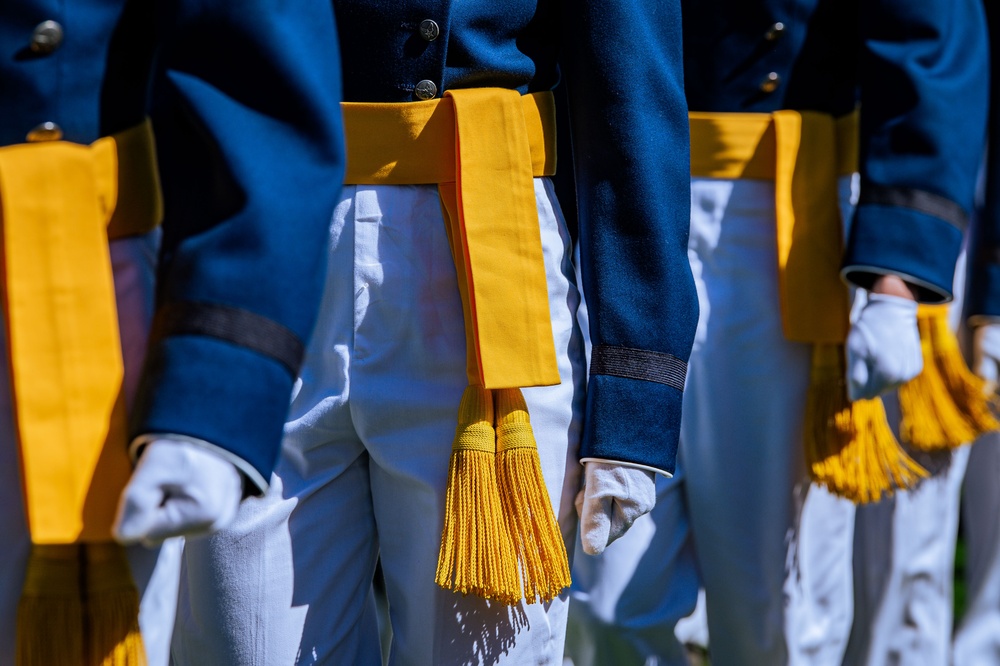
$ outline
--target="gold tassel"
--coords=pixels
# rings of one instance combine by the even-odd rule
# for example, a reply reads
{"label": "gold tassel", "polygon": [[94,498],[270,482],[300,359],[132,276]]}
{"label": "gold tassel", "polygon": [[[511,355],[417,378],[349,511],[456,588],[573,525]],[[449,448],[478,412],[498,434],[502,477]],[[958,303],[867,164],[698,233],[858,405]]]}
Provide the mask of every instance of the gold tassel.
{"label": "gold tassel", "polygon": [[896,490],[910,487],[929,474],[904,451],[896,440],[887,421],[881,398],[849,402],[846,395],[844,349],[842,345],[818,344],[814,346],[804,431],[806,465],[813,480],[835,494],[859,504],[878,501],[883,495],[890,495]]}
{"label": "gold tassel", "polygon": [[520,565],[527,603],[533,603],[539,598],[543,601],[550,601],[571,583],[566,547],[543,478],[537,447],[532,433],[526,403],[519,388],[493,390],[497,429],[497,474],[504,512]]}
{"label": "gold tassel", "polygon": [[494,409],[491,392],[479,386],[469,385],[463,394],[459,410],[458,423],[450,461],[444,521],[435,582],[443,588],[465,594],[470,593],[507,604],[514,604],[522,597],[514,548],[504,517],[496,475],[496,436],[493,424]]}
{"label": "gold tassel", "polygon": [[18,609],[16,640],[16,663],[20,666],[41,666],[51,664],[84,664],[84,604],[81,586],[81,545],[65,546],[33,546],[28,562],[23,590]]}
{"label": "gold tassel", "polygon": [[902,438],[915,448],[926,451],[939,451],[955,448],[973,441],[986,432],[997,430],[1000,426],[991,411],[985,382],[969,370],[961,354],[956,336],[948,325],[948,306],[921,306],[918,316],[924,367],[922,373],[899,389],[899,398],[902,417],[900,428]]}
{"label": "gold tassel", "polygon": [[87,614],[91,664],[95,666],[122,666],[145,665],[147,661],[138,622],[139,602],[138,592],[132,580],[124,549],[115,543],[85,545],[86,565]]}
{"label": "gold tassel", "polygon": [[18,610],[16,660],[17,666],[49,666],[56,664],[91,666],[144,666],[147,662],[138,623],[139,600],[122,547],[111,543],[103,544],[35,545],[28,563],[24,587]]}

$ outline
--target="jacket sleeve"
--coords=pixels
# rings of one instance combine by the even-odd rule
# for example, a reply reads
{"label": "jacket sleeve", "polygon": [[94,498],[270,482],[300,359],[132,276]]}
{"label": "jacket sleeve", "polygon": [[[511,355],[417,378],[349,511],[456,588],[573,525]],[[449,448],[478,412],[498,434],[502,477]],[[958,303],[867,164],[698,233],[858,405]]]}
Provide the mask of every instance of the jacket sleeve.
{"label": "jacket sleeve", "polygon": [[340,119],[340,67],[332,5],[325,0],[159,0],[157,20],[159,59],[154,116],[165,209],[153,333],[133,415],[132,434],[172,433],[207,441],[249,464],[251,481],[262,491],[276,462],[291,391],[318,309],[325,266],[327,228],[343,176],[343,143]]}
{"label": "jacket sleeve", "polygon": [[954,268],[973,203],[976,175],[983,148],[988,82],[987,38],[981,0],[873,0],[861,3],[862,43],[860,58],[861,105],[860,198],[850,232],[843,273],[850,282],[868,288],[878,274],[896,274],[920,288],[921,301],[943,302],[951,299]]}
{"label": "jacket sleeve", "polygon": [[672,473],[675,465],[685,373],[698,317],[697,298],[687,256],[690,196],[689,137],[687,111],[683,88],[679,0],[594,0],[582,3],[565,0],[563,8],[564,37],[561,64],[569,99],[577,196],[583,290],[587,301],[593,345],[580,456],[636,463]]}
{"label": "jacket sleeve", "polygon": [[986,0],[985,5],[991,43],[990,50],[991,79],[990,84],[987,151],[983,176],[984,196],[983,204],[977,215],[967,254],[968,275],[965,314],[975,324],[975,319],[990,318],[1000,318],[1000,5],[994,0]]}

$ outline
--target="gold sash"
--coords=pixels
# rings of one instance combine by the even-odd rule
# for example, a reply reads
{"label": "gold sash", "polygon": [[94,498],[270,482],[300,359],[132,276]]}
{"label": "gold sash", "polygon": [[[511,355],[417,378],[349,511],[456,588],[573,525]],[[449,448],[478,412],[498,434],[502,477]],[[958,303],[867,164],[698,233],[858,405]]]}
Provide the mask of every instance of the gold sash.
{"label": "gold sash", "polygon": [[547,493],[521,387],[559,384],[533,179],[555,173],[555,109],[551,92],[523,96],[506,89],[449,90],[442,99],[402,104],[343,104],[348,160],[346,184],[438,184],[463,307],[467,345],[467,386],[458,410],[458,425],[450,459],[444,521],[436,580],[441,587],[515,605],[521,598],[550,600],[571,583],[566,550]]}
{"label": "gold sash", "polygon": [[814,343],[839,343],[844,341],[849,324],[848,290],[839,276],[843,250],[837,183],[838,176],[849,175],[857,170],[858,142],[858,114],[854,113],[838,119],[816,112],[779,111],[772,114],[731,113],[691,113],[691,175],[697,177],[774,180],[775,184],[775,211],[777,236],[779,291],[785,337],[791,341]]}
{"label": "gold sash", "polygon": [[846,395],[844,342],[849,328],[849,291],[839,275],[844,247],[837,178],[857,171],[859,134],[857,112],[837,119],[822,113],[784,110],[769,114],[691,113],[692,176],[774,180],[778,284],[784,335],[789,341],[813,344],[809,391],[803,431],[806,464],[813,480],[839,495],[859,503],[874,501],[898,488],[907,487],[928,474],[901,449],[891,431],[880,398],[849,402]]}
{"label": "gold sash", "polygon": [[373,104],[342,103],[347,144],[347,184],[437,184],[447,214],[449,236],[457,268],[469,343],[469,381],[489,389],[559,384],[560,380],[556,363],[532,177],[555,174],[555,107],[550,92],[521,96],[515,91],[499,89],[449,90],[444,98],[414,103]]}
{"label": "gold sash", "polygon": [[153,230],[163,216],[149,122],[86,146],[65,142],[19,144],[0,148],[0,208],[2,212],[5,303],[12,387],[22,463],[25,504],[33,544],[58,544],[108,541],[120,490],[132,470],[126,452],[126,419],[121,395],[122,365],[108,238]]}

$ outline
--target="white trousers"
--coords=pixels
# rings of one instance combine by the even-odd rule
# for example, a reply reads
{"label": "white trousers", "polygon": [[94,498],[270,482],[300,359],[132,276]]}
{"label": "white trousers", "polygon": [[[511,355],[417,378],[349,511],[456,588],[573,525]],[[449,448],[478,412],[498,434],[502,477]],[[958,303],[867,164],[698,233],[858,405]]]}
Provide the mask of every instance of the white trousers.
{"label": "white trousers", "polygon": [[966,550],[965,570],[966,578],[966,610],[954,636],[952,664],[956,666],[994,666],[1000,663],[1000,482],[1000,434],[992,433],[981,438],[972,447],[962,490],[962,517]]}
{"label": "white trousers", "polygon": [[[14,664],[16,615],[31,543],[25,520],[16,438],[9,383],[3,380],[0,384],[0,456],[0,531],[4,542],[0,552],[0,664]],[[134,395],[145,351],[153,305],[153,284],[159,235],[157,231],[144,236],[118,240],[110,244],[125,369],[124,389],[127,402]],[[128,558],[141,595],[140,622],[150,666],[167,666],[169,643],[175,611],[179,565],[179,543],[168,542],[163,548],[151,550],[138,546],[128,548]],[[0,354],[0,375],[7,376],[9,372],[6,354]],[[0,346],[6,349],[5,328],[0,325]]]}
{"label": "white trousers", "polygon": [[[577,555],[570,637],[590,635],[579,651],[576,642],[567,648],[577,664],[685,664],[674,630],[675,624],[694,610],[700,582],[706,593],[709,642],[712,662],[727,665],[839,664],[848,635],[851,613],[851,546],[854,506],[809,484],[803,462],[801,433],[810,365],[811,347],[784,340],[778,303],[773,184],[764,181],[693,179],[689,256],[699,296],[701,311],[685,392],[679,472],[672,480],[658,480],[658,505],[599,558]],[[847,212],[851,203],[850,181],[841,181],[842,208]]]}
{"label": "white trousers", "polygon": [[[896,664],[902,666],[944,666],[949,663],[953,612],[952,585],[960,490],[970,450],[964,446],[952,454],[950,464],[940,461],[938,470],[929,459],[918,456],[917,460],[935,473],[913,490],[900,492],[878,503],[859,507],[856,518],[854,561],[855,589],[855,618],[844,662],[845,666]],[[887,400],[887,410],[892,418],[891,402]],[[957,661],[963,666],[975,662]]]}
{"label": "white trousers", "polygon": [[965,545],[965,560],[966,608],[953,636],[951,663],[957,666],[994,666],[1000,663],[1000,483],[1000,433],[988,433],[971,445],[960,497],[962,531]]}
{"label": "white trousers", "polygon": [[[267,495],[244,501],[233,527],[211,537],[187,540],[173,656],[178,665],[382,664],[371,580],[376,557],[381,557],[392,628],[391,664],[560,664],[568,595],[547,603],[508,607],[442,590],[433,583],[441,533],[447,471],[459,401],[467,382],[463,315],[436,187],[423,186],[345,187],[331,224],[328,273],[320,316],[294,396],[281,457]],[[537,179],[535,187],[561,385],[524,390],[550,496],[571,553],[577,524],[572,500],[581,480],[577,459],[585,370],[582,339],[574,318],[580,297],[574,284],[568,234],[548,179]]]}

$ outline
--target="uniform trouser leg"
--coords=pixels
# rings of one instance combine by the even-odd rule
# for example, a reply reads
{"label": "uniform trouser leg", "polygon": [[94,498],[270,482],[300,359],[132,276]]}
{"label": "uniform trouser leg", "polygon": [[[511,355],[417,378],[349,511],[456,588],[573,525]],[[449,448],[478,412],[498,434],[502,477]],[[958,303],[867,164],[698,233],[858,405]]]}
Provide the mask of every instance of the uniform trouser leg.
{"label": "uniform trouser leg", "polygon": [[965,569],[967,607],[955,634],[952,663],[958,666],[991,666],[1000,663],[1000,481],[1000,434],[992,433],[981,438],[972,447],[962,490],[962,516],[966,555]]}
{"label": "uniform trouser leg", "polygon": [[[691,259],[703,311],[689,368],[681,446],[687,475],[686,492],[695,549],[706,592],[710,651],[714,663],[740,665],[796,663],[808,653],[808,664],[839,663],[850,611],[850,530],[831,529],[819,536],[823,546],[813,546],[817,536],[800,530],[803,505],[821,507],[829,525],[848,525],[854,508],[845,501],[821,498],[808,482],[803,465],[801,431],[808,383],[811,348],[784,340],[778,304],[772,184],[751,181],[694,180],[692,184],[692,216]],[[823,626],[803,626],[803,618],[827,615],[838,619]],[[822,598],[823,612],[804,613],[802,608]],[[790,644],[801,635],[810,638],[804,647]]]}
{"label": "uniform trouser leg", "polygon": [[958,521],[958,499],[970,449],[964,447],[954,452],[950,466],[922,482],[915,490],[900,492],[879,503],[858,508],[855,537],[855,576],[856,614],[844,663],[848,666],[893,664],[934,666],[948,663],[952,628],[952,582]]}
{"label": "uniform trouser leg", "polygon": [[[4,543],[0,551],[0,570],[2,578],[0,601],[0,664],[14,663],[16,614],[30,548],[30,539],[25,521],[16,438],[9,383],[0,381],[0,480],[0,530]],[[114,241],[110,245],[125,369],[124,390],[128,401],[134,393],[145,350],[153,304],[153,283],[159,232],[154,232],[145,236]],[[170,541],[164,548],[151,550],[136,546],[128,549],[128,556],[141,597],[140,622],[150,666],[167,666],[169,636],[174,616],[179,560],[178,544]],[[8,374],[6,355],[0,355],[0,374]],[[6,347],[4,328],[0,326],[0,346]]]}
{"label": "uniform trouser leg", "polygon": [[687,662],[681,642],[675,637],[673,626],[693,611],[698,596],[699,580],[696,570],[685,503],[682,493],[685,475],[682,458],[672,479],[657,476],[657,502],[652,512],[638,519],[624,536],[611,545],[599,557],[578,552],[574,561],[574,581],[566,652],[576,666],[635,665],[684,666]]}
{"label": "uniform trouser leg", "polygon": [[[697,594],[700,583],[696,572],[685,505],[682,494],[683,462],[679,460],[673,479],[657,476],[657,500],[652,513],[639,518],[626,533],[600,555],[591,557],[579,549],[573,561],[573,577],[566,643],[566,658],[575,666],[598,666],[602,664],[686,664],[682,646],[685,640],[678,632],[676,639],[670,628],[679,617],[689,622],[688,630],[699,637],[699,644],[707,647],[707,631],[704,613],[704,594]],[[585,294],[578,315],[589,355],[588,317]],[[700,613],[687,618],[697,596]]]}
{"label": "uniform trouser leg", "polygon": [[[681,649],[672,630],[679,619],[694,608],[699,568],[706,591],[709,645],[714,664],[838,664],[848,632],[850,613],[850,546],[853,506],[810,487],[803,468],[801,431],[812,349],[784,340],[778,303],[773,185],[764,182],[697,179],[692,181],[692,210],[689,258],[698,291],[701,315],[690,361],[683,413],[680,464],[684,473],[660,485],[660,498],[648,522],[656,527],[628,534],[608,550],[597,570],[584,557],[576,569],[592,568],[581,582],[574,612],[583,625],[596,630],[600,640],[640,663],[645,656],[675,664]],[[658,641],[631,640],[631,625],[645,627]],[[799,530],[803,510],[825,528]],[[844,205],[849,205],[849,181],[842,182]]]}
{"label": "uniform trouser leg", "polygon": [[[293,401],[281,458],[268,495],[245,502],[233,527],[206,539],[189,541],[185,555],[185,580],[173,655],[178,664],[236,664],[379,664],[381,659],[371,586],[375,557],[381,557],[393,634],[391,664],[505,663],[516,664],[559,664],[565,630],[566,598],[510,608],[437,589],[434,579],[442,523],[446,478],[459,401],[466,384],[465,343],[460,302],[436,187],[346,187],[331,224],[330,266],[320,315]],[[581,478],[576,458],[582,402],[583,348],[574,316],[579,297],[572,283],[568,236],[547,181],[535,180],[561,386],[524,390],[548,488],[570,551],[577,524],[571,501]]]}
{"label": "uniform trouser leg", "polygon": [[837,664],[845,649],[852,622],[853,610],[851,567],[855,513],[854,505],[831,494],[822,487],[810,485],[802,507],[797,531],[798,543],[786,582],[787,597],[790,603],[785,617],[791,664]]}
{"label": "uniform trouser leg", "polygon": [[[952,629],[954,552],[958,526],[958,502],[970,448],[963,447],[950,454],[913,454],[933,474],[913,490],[899,492],[880,502],[859,507],[856,518],[854,563],[856,610],[847,651],[844,658],[845,666],[896,664],[903,666],[934,666],[948,663]],[[899,423],[898,402],[891,395],[885,401],[890,423]]]}

